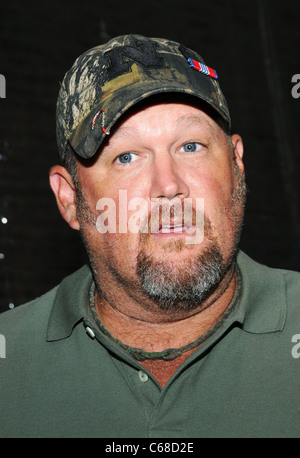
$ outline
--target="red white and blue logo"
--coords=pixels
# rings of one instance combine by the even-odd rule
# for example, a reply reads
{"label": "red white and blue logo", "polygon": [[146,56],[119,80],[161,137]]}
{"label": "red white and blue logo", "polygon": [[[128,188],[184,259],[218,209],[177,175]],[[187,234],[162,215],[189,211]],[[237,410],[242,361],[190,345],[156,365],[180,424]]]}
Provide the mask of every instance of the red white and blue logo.
{"label": "red white and blue logo", "polygon": [[205,74],[210,77],[216,79],[218,78],[218,76],[215,70],[209,67],[208,67],[202,63],[195,60],[191,58],[189,58],[188,61],[190,65],[191,68],[193,68],[198,71]]}

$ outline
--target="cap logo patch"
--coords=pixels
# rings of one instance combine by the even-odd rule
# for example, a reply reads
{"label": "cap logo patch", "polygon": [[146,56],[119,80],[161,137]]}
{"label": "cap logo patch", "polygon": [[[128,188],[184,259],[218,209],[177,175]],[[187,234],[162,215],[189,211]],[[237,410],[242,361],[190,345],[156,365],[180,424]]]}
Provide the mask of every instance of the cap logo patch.
{"label": "cap logo patch", "polygon": [[204,64],[191,58],[189,58],[187,59],[189,63],[191,68],[195,68],[194,69],[211,77],[212,78],[217,79],[218,77],[216,70],[212,69],[213,68],[208,67]]}
{"label": "cap logo patch", "polygon": [[115,78],[122,74],[130,72],[131,70],[132,63],[136,63],[145,68],[158,68],[164,66],[163,58],[157,53],[157,43],[149,41],[147,42],[140,41],[136,41],[135,47],[127,45],[121,46],[117,46],[108,51],[104,54],[109,60],[109,66],[107,70],[108,77],[110,80]]}

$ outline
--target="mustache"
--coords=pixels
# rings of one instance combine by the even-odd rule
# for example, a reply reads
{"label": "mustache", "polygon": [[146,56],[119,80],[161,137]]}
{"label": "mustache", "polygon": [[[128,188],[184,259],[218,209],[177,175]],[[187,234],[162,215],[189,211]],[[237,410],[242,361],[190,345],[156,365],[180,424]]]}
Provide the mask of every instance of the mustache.
{"label": "mustache", "polygon": [[204,203],[203,199],[196,200],[196,208],[191,198],[187,198],[183,199],[179,198],[175,198],[171,200],[165,200],[163,201],[158,199],[154,202],[151,201],[151,208],[149,213],[141,220],[140,229],[140,233],[149,235],[166,229],[166,231],[171,228],[177,232],[185,231],[191,233],[198,227],[204,225],[204,229],[211,231],[211,225],[210,221],[206,216],[204,212]]}

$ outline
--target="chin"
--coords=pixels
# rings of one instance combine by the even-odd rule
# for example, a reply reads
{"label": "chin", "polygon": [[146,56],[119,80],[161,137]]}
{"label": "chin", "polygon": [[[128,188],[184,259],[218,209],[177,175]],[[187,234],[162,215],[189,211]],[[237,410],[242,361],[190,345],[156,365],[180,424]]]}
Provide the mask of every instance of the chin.
{"label": "chin", "polygon": [[143,291],[150,299],[156,303],[161,310],[170,311],[184,311],[193,310],[200,306],[207,297],[213,293],[232,266],[233,261],[231,257],[228,261],[225,260],[219,247],[216,243],[209,242],[207,246],[193,256],[186,257],[186,259],[176,262],[174,258],[158,258],[148,253],[142,248],[138,254],[136,271],[139,278]]}

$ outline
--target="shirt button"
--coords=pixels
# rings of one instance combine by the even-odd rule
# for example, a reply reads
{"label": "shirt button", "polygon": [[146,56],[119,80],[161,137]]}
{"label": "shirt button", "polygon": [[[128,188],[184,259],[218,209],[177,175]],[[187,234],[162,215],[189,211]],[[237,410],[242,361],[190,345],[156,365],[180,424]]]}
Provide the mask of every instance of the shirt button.
{"label": "shirt button", "polygon": [[145,372],[141,371],[139,371],[139,377],[140,381],[144,383],[148,381],[149,377],[148,376]]}
{"label": "shirt button", "polygon": [[85,328],[88,335],[93,339],[95,338],[95,334],[94,332],[90,327],[86,326],[86,328]]}

